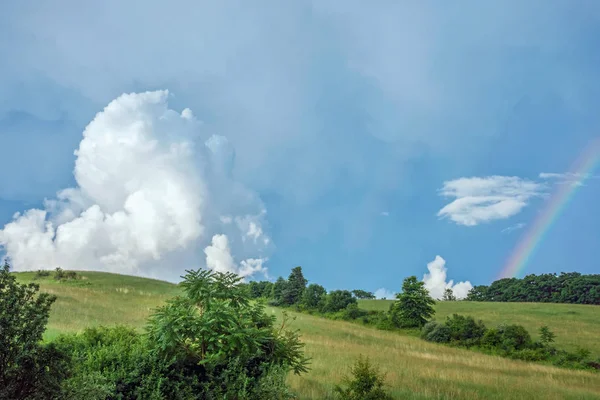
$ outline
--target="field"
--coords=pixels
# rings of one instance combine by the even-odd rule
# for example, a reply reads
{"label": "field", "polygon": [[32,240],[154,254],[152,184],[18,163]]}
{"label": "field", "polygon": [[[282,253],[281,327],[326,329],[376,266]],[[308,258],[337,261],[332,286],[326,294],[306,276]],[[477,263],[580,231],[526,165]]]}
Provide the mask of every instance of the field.
{"label": "field", "polygon": [[[303,376],[290,376],[289,383],[302,399],[323,399],[328,397],[334,384],[338,383],[359,354],[368,355],[387,375],[387,381],[395,397],[405,399],[600,399],[600,374],[586,371],[576,371],[510,360],[429,343],[414,337],[378,330],[347,322],[328,320],[304,314],[291,314],[297,318],[292,325],[299,329],[306,344],[306,353],[312,358],[311,371]],[[87,326],[121,323],[143,328],[145,318],[153,309],[178,292],[178,286],[164,282],[111,274],[82,272],[86,279],[72,283],[59,283],[48,277],[37,281],[44,290],[55,294],[59,297],[53,307],[46,338],[50,339],[61,332],[75,332]],[[600,331],[600,307],[561,305],[474,303],[451,302],[438,304],[438,319],[454,312],[475,315],[491,325],[505,320],[523,324],[533,331],[540,325],[547,324],[558,333],[558,346],[572,347],[580,344],[598,354],[600,343],[595,343],[592,337]],[[388,308],[384,301],[371,301],[360,304],[366,308]],[[34,273],[18,273],[19,281],[30,281]],[[572,337],[560,333],[569,326]],[[269,309],[271,313],[280,314],[278,309]]]}
{"label": "field", "polygon": [[[540,326],[547,324],[556,335],[556,346],[569,351],[574,351],[578,346],[590,350],[594,356],[600,357],[600,307],[591,305],[533,303],[500,303],[478,302],[460,302],[438,302],[435,307],[436,311],[435,320],[443,321],[448,316],[454,313],[472,316],[483,321],[489,328],[504,323],[514,323],[522,325],[537,339]],[[360,300],[359,304],[361,308],[372,310],[388,310],[392,300]]]}

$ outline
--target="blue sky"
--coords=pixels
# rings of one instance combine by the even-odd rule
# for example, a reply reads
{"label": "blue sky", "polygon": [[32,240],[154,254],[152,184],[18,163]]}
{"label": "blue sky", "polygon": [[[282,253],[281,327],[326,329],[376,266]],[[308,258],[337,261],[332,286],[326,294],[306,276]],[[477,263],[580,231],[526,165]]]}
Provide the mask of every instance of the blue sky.
{"label": "blue sky", "polygon": [[[448,279],[485,284],[496,278],[507,258],[557,185],[582,178],[542,179],[540,173],[567,173],[571,164],[600,132],[600,6],[596,1],[460,2],[376,2],[369,5],[359,1],[235,2],[121,2],[111,0],[92,5],[66,0],[5,2],[0,7],[0,137],[4,166],[0,171],[0,227],[13,221],[13,214],[35,208],[48,211],[41,220],[70,226],[48,233],[43,222],[18,224],[0,234],[0,240],[19,269],[49,265],[101,269],[175,279],[186,267],[205,266],[238,272],[286,276],[294,265],[301,265],[308,279],[333,288],[398,289],[406,275],[422,276],[437,254],[445,259]],[[600,239],[600,216],[595,212],[600,194],[600,180],[588,179],[562,213],[527,266],[526,272],[599,271],[595,250]],[[114,143],[143,125],[142,137],[134,147],[115,147]],[[195,153],[174,157],[173,143],[200,143]],[[166,96],[119,98],[123,93],[169,90]],[[76,189],[51,207],[43,202],[67,187]],[[223,138],[215,148],[202,146],[213,134]],[[181,114],[162,124],[168,109]],[[176,197],[160,191],[172,182]],[[188,107],[194,113],[193,123],[181,112]],[[82,133],[89,123],[90,136],[82,143]],[[94,205],[94,216],[80,214]],[[74,233],[83,225],[91,234]],[[135,237],[149,231],[147,242]],[[79,167],[74,152],[81,145]],[[102,111],[114,99],[113,111]],[[153,142],[153,150],[139,150]]]}

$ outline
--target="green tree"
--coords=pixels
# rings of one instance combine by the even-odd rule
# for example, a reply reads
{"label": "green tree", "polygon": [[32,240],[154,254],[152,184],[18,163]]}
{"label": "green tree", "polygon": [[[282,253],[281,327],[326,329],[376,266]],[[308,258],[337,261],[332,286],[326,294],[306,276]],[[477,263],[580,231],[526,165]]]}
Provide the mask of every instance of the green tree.
{"label": "green tree", "polygon": [[374,366],[370,363],[369,359],[359,356],[351,370],[351,377],[345,377],[343,381],[346,387],[345,389],[337,384],[334,390],[337,398],[341,400],[392,400],[391,395],[384,390],[385,384],[384,375]]}
{"label": "green tree", "polygon": [[549,327],[545,325],[539,329],[539,330],[541,341],[544,345],[548,345],[553,342],[554,342],[556,336],[554,332],[550,331]]}
{"label": "green tree", "polygon": [[288,283],[283,277],[279,277],[275,283],[273,284],[272,291],[272,296],[271,296],[274,300],[276,305],[277,304],[282,304],[283,302],[283,297],[287,287],[287,283]]}
{"label": "green tree", "polygon": [[300,301],[307,284],[307,280],[304,278],[301,266],[296,266],[298,267],[293,268],[288,278],[287,283],[283,291],[282,298],[282,302],[287,305],[291,305],[298,304]]}
{"label": "green tree", "polygon": [[32,283],[26,285],[17,283],[15,276],[10,273],[10,264],[6,261],[0,271],[0,398],[10,400],[55,398],[59,396],[61,382],[68,372],[69,361],[67,356],[62,353],[53,345],[42,345],[41,340],[46,327],[51,307],[57,297],[46,293],[38,293],[39,285]]}
{"label": "green tree", "polygon": [[327,294],[326,290],[323,286],[316,284],[310,284],[304,291],[302,296],[301,305],[308,309],[319,309],[323,307]]}
{"label": "green tree", "polygon": [[450,288],[446,288],[443,295],[443,301],[456,301],[457,299],[453,292],[454,291]]}
{"label": "green tree", "polygon": [[390,317],[393,324],[398,327],[422,327],[435,313],[433,306],[435,302],[431,297],[423,282],[417,280],[416,276],[410,276],[403,281],[402,292],[396,295],[397,299],[390,308]]}
{"label": "green tree", "polygon": [[358,290],[353,290],[352,293],[356,298],[361,299],[375,299],[375,295],[371,292],[369,292],[364,290],[356,289]]}
{"label": "green tree", "polygon": [[345,309],[352,304],[357,304],[357,300],[353,297],[351,292],[347,290],[335,290],[330,292],[327,296],[325,304],[323,310],[325,312],[336,312]]}

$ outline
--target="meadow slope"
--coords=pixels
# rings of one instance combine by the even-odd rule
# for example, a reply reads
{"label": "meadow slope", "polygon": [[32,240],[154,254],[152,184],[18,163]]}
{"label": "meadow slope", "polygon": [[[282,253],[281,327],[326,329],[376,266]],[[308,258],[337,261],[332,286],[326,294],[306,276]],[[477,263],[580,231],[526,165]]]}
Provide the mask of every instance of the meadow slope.
{"label": "meadow slope", "polygon": [[[289,383],[302,399],[323,399],[328,397],[334,384],[338,383],[359,354],[367,355],[386,372],[388,382],[395,397],[406,399],[600,399],[600,374],[586,371],[576,371],[500,358],[425,342],[417,338],[392,332],[386,332],[343,321],[333,321],[304,314],[290,313],[296,318],[292,325],[300,330],[308,356],[312,357],[311,372],[301,376],[290,376]],[[179,291],[178,287],[170,283],[127,276],[90,272],[83,272],[84,280],[71,283],[60,283],[48,277],[37,281],[43,290],[56,294],[58,298],[52,309],[46,338],[51,338],[62,332],[74,332],[88,326],[100,325],[127,324],[142,329],[145,319],[154,308]],[[584,306],[544,305],[537,312],[521,307],[509,304],[454,302],[437,305],[438,319],[455,312],[478,316],[493,324],[506,318],[534,329],[540,324],[547,323],[559,333],[559,343],[569,347],[578,341],[592,344],[589,339],[598,329],[600,307],[588,309]],[[567,340],[555,326],[566,315],[578,326],[570,331],[573,338]],[[384,301],[371,301],[360,305],[367,308],[387,308]],[[18,273],[19,281],[31,281],[34,273]],[[598,343],[586,346],[597,353]],[[281,310],[270,308],[269,312],[279,315]]]}

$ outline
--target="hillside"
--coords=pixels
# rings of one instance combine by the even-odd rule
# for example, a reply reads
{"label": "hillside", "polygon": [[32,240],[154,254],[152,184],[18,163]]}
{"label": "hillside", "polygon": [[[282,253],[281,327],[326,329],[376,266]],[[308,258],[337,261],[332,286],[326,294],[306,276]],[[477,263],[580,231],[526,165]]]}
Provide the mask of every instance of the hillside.
{"label": "hillside", "polygon": [[[304,314],[292,314],[297,318],[293,325],[301,331],[307,354],[313,359],[310,373],[300,376],[290,376],[290,383],[303,399],[326,399],[334,384],[339,383],[348,368],[359,354],[367,355],[387,373],[387,380],[397,398],[416,399],[497,399],[520,398],[569,399],[600,399],[600,374],[584,371],[577,371],[521,362],[433,344],[414,337],[381,331],[351,323],[324,319]],[[56,294],[59,298],[53,307],[46,337],[51,338],[62,332],[76,331],[88,326],[120,323],[142,328],[146,317],[153,309],[178,292],[178,286],[169,283],[135,277],[93,272],[81,272],[85,279],[72,282],[56,282],[51,277],[37,280],[43,290]],[[511,309],[504,306],[522,306],[513,304],[475,303],[454,302],[438,304],[438,319],[455,312],[487,317],[490,323],[508,318],[529,328],[546,323],[558,332],[559,344],[572,345],[579,341],[588,343],[588,349],[598,352],[598,346],[589,339],[598,329],[600,308],[548,304],[536,312],[517,307]],[[571,316],[569,322],[579,324],[571,330],[573,337],[567,340],[556,327],[558,317]],[[371,301],[360,305],[372,308],[388,307],[384,301]],[[31,281],[34,273],[17,273],[19,281]],[[270,308],[271,313],[279,314],[280,310]]]}
{"label": "hillside", "polygon": [[[505,303],[483,302],[453,301],[455,302],[437,302],[435,307],[436,313],[434,318],[439,321],[443,321],[448,316],[454,313],[472,316],[477,319],[481,319],[488,327],[496,326],[504,323],[521,324],[537,339],[539,326],[548,325],[556,334],[556,346],[573,352],[578,346],[588,349],[596,356],[600,357],[600,342],[598,338],[600,330],[600,306],[590,305],[543,303]],[[359,300],[359,307],[370,310],[388,310],[393,300]]]}

